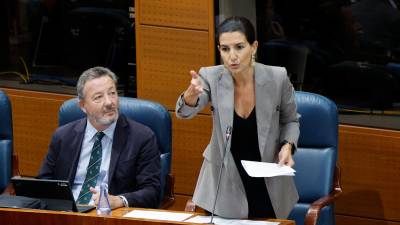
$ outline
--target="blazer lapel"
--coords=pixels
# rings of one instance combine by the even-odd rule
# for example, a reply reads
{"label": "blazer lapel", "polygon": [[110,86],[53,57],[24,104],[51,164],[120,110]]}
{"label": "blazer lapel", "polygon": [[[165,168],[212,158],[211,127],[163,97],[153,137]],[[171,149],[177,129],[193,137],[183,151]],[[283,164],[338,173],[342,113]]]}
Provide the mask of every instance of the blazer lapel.
{"label": "blazer lapel", "polygon": [[109,167],[108,178],[108,182],[109,186],[113,178],[114,172],[121,153],[127,139],[126,135],[127,135],[125,128],[127,125],[126,117],[124,115],[120,114],[115,128],[112,146],[110,163]]}
{"label": "blazer lapel", "polygon": [[[234,88],[233,79],[228,70],[224,69],[223,73],[218,82],[217,93],[217,104],[219,115],[221,132],[223,140],[223,147],[225,140],[225,134],[228,126],[232,126],[233,121],[234,99]],[[221,159],[223,154],[224,149],[220,147]]]}
{"label": "blazer lapel", "polygon": [[[227,69],[224,70],[218,82],[217,93],[217,104],[218,108],[221,133],[222,141],[222,145],[220,145],[220,154],[222,159],[223,155],[223,151],[225,151],[225,141],[226,137],[225,134],[228,126],[233,126],[234,106],[234,86],[233,79],[231,75]],[[226,176],[230,178],[231,182],[234,183],[240,184],[238,188],[240,189],[241,196],[245,196],[245,191],[240,177],[232,155],[230,151],[231,138],[227,144],[227,151],[226,157],[223,163],[225,168]],[[248,207],[246,202],[244,207]]]}
{"label": "blazer lapel", "polygon": [[277,90],[273,84],[274,83],[271,77],[272,69],[269,67],[263,67],[259,64],[255,64],[255,81],[256,103],[256,107],[257,129],[259,146],[261,157],[263,160],[263,155],[266,145],[268,136],[267,135],[269,131],[270,127],[270,123],[272,114],[275,109],[273,99],[269,96],[274,96],[274,92]]}
{"label": "blazer lapel", "polygon": [[73,130],[74,133],[70,134],[73,138],[71,140],[70,146],[77,146],[70,149],[71,153],[72,156],[73,154],[73,164],[68,176],[70,185],[71,184],[73,184],[75,179],[76,172],[79,161],[80,154],[81,152],[82,144],[85,133],[86,128],[87,118],[85,117],[78,122]]}

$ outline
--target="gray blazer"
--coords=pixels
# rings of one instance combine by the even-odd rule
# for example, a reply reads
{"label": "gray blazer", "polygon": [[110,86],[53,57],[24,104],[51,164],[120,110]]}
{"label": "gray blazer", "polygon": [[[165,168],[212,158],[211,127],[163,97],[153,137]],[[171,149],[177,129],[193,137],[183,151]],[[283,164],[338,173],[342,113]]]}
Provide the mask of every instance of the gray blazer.
{"label": "gray blazer", "polygon": [[[215,196],[219,170],[223,155],[226,129],[233,124],[234,106],[234,92],[233,79],[228,70],[223,65],[201,68],[199,72],[204,79],[202,83],[205,90],[200,96],[198,103],[194,108],[185,104],[182,94],[176,103],[176,114],[178,118],[191,119],[209,103],[211,103],[213,126],[211,139],[203,154],[204,160],[202,165],[193,197],[195,204],[211,212]],[[294,95],[294,89],[287,76],[285,68],[268,66],[256,63],[255,70],[256,114],[259,145],[262,162],[277,162],[281,143],[285,140],[295,143],[296,147],[299,134],[299,124]],[[225,158],[220,187],[215,211],[217,215],[230,218],[246,218],[248,214],[248,204],[243,184],[231,153],[229,140],[227,147],[228,151]],[[277,218],[287,218],[291,210],[298,199],[298,194],[292,177],[286,176],[265,178],[266,186]]]}

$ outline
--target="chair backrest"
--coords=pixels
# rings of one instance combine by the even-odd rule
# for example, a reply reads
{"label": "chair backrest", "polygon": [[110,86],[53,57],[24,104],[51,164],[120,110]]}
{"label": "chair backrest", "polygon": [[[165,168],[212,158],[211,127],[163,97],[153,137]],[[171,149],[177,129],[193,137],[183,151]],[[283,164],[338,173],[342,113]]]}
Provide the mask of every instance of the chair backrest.
{"label": "chair backrest", "polygon": [[[298,143],[298,149],[294,156],[295,164],[294,168],[296,171],[295,182],[300,197],[298,202],[288,217],[297,221],[295,223],[300,225],[304,224],[304,218],[311,204],[320,198],[328,195],[333,190],[334,176],[337,158],[338,144],[338,115],[336,105],[326,97],[316,94],[304,92],[296,92],[295,96],[299,114],[301,115],[300,120],[300,137]],[[334,204],[322,208],[318,223],[327,225],[335,224]]]}
{"label": "chair backrest", "polygon": [[[167,175],[170,173],[172,148],[172,137],[171,118],[169,112],[161,104],[145,100],[127,97],[120,97],[120,109],[119,107],[120,114],[123,114],[128,117],[147,126],[152,129],[156,136],[160,152],[161,164],[161,187],[160,200],[162,200],[164,195],[164,189]],[[74,98],[64,102],[59,111],[59,126],[63,125],[86,116],[87,115],[80,110],[78,99]]]}
{"label": "chair backrest", "polygon": [[13,143],[13,135],[12,118],[12,114],[11,105],[9,99],[5,93],[0,90],[0,149],[0,193],[2,193],[7,186],[11,177],[12,173],[12,165]]}

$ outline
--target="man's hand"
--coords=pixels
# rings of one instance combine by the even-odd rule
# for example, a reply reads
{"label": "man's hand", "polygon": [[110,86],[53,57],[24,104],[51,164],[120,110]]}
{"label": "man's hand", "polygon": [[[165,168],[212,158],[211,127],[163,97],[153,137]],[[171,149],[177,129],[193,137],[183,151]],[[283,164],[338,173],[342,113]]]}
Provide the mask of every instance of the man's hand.
{"label": "man's hand", "polygon": [[295,163],[292,157],[292,153],[291,148],[292,148],[291,144],[287,143],[283,145],[280,151],[278,156],[279,158],[279,162],[278,164],[282,166],[284,165],[288,166],[293,167]]}
{"label": "man's hand", "polygon": [[[124,206],[122,199],[118,196],[110,195],[109,193],[108,198],[110,205],[111,209],[119,208]],[[92,187],[91,186],[90,190],[92,193],[92,198],[96,207],[98,206],[99,197],[100,193],[99,191]]]}

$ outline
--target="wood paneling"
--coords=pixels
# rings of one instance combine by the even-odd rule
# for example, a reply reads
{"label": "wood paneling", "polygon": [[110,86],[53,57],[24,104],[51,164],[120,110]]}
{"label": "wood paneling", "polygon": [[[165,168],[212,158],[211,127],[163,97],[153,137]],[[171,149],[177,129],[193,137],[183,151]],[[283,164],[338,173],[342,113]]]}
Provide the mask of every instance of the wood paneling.
{"label": "wood paneling", "polygon": [[136,16],[135,26],[136,35],[137,81],[137,93],[139,98],[152,100],[165,105],[172,114],[173,138],[173,147],[172,172],[175,177],[175,193],[192,196],[203,157],[202,153],[209,141],[211,133],[211,120],[209,106],[195,118],[191,120],[177,120],[174,114],[175,106],[178,96],[189,86],[191,78],[189,70],[199,70],[201,66],[215,65],[215,43],[214,36],[215,32],[214,1],[210,0],[201,1],[193,0],[179,0],[175,1],[165,0],[135,0]]}
{"label": "wood paneling", "polygon": [[348,126],[340,125],[339,148],[339,161],[342,171],[342,183],[344,192],[336,206],[336,213],[339,214],[395,221],[400,221],[400,197],[399,193],[400,187],[400,131],[396,131]]}
{"label": "wood paneling", "polygon": [[145,26],[141,26],[137,55],[138,61],[137,91],[139,98],[150,99],[159,102],[166,106],[168,109],[173,110],[178,96],[189,86],[191,77],[189,71],[193,69],[197,70],[202,66],[210,65],[210,57],[208,32],[157,27]]}
{"label": "wood paneling", "polygon": [[26,176],[36,176],[39,168],[44,156],[47,152],[51,136],[58,124],[58,118],[57,116],[59,108],[63,101],[74,96],[29,91],[8,89],[2,89],[6,92],[10,99],[12,107],[13,123],[14,147],[14,152],[18,157],[19,166],[18,167],[21,175]]}
{"label": "wood paneling", "polygon": [[[188,87],[191,78],[189,72],[191,70],[197,70],[202,66],[207,66],[214,65],[215,61],[214,20],[214,1],[210,0],[203,1],[189,0],[179,0],[175,1],[165,0],[136,0],[136,27],[137,89],[137,93],[140,98],[153,100],[159,102],[167,107],[170,111],[174,110],[177,97]],[[209,110],[204,112],[209,114]]]}
{"label": "wood paneling", "polygon": [[151,25],[172,27],[181,28],[205,30],[208,31],[210,22],[209,12],[209,8],[214,6],[212,5],[212,1],[198,0],[173,0],[175,1],[167,0],[139,0],[136,4],[137,8],[140,9],[140,15],[138,19],[137,23]]}
{"label": "wood paneling", "polygon": [[170,207],[169,206],[168,210],[175,210],[179,211],[180,210],[184,210],[186,205],[186,202],[190,199],[192,199],[192,196],[187,195],[183,195],[177,194],[174,196],[175,198],[174,204]]}
{"label": "wood paneling", "polygon": [[337,215],[336,218],[336,225],[400,225],[400,222],[389,221],[372,219],[349,216]]}
{"label": "wood paneling", "polygon": [[173,122],[173,150],[172,171],[175,177],[175,194],[192,195],[197,181],[197,178],[203,159],[202,153],[210,140],[212,128],[212,121],[211,116],[203,115],[199,115],[190,120],[184,120],[178,119],[172,114]]}

